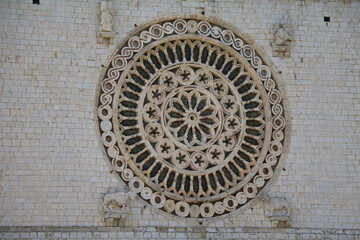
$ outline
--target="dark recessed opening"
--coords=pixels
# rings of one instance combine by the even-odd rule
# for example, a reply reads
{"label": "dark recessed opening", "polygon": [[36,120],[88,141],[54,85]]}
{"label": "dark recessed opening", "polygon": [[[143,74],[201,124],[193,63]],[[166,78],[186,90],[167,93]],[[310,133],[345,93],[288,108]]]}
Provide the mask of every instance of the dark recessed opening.
{"label": "dark recessed opening", "polygon": [[39,5],[40,4],[40,0],[33,0],[33,4],[38,4]]}
{"label": "dark recessed opening", "polygon": [[324,22],[330,22],[330,17],[324,16]]}

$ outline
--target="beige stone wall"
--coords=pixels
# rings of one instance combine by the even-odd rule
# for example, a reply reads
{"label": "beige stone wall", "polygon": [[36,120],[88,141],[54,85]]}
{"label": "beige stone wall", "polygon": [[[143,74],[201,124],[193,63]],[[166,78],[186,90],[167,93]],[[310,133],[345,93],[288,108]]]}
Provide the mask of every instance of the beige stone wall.
{"label": "beige stone wall", "polygon": [[[121,187],[110,173],[101,153],[95,130],[94,118],[95,92],[100,68],[116,45],[97,44],[96,33],[99,27],[100,1],[68,1],[40,0],[40,6],[28,0],[1,0],[0,5],[0,114],[1,118],[0,157],[0,227],[40,226],[65,226],[98,227],[104,226],[103,218],[99,209],[104,195],[110,187]],[[133,0],[129,1],[113,1],[116,18],[114,25],[115,41],[121,40],[133,27],[156,17],[172,13],[202,13],[219,18],[237,27],[254,38],[270,57],[282,75],[290,106],[292,122],[292,142],[284,171],[270,191],[271,195],[287,198],[293,211],[292,228],[309,229],[360,229],[360,190],[359,145],[360,39],[360,3],[356,1],[210,1],[206,0],[148,1]],[[272,223],[264,216],[261,203],[238,217],[200,224],[170,219],[142,206],[136,201],[131,203],[131,213],[125,227],[184,227],[201,226],[225,228],[253,227],[270,228]],[[280,22],[284,16],[292,21],[295,28],[295,38],[288,58],[273,57],[271,45],[274,25]],[[330,16],[330,22],[324,22],[324,16]]]}

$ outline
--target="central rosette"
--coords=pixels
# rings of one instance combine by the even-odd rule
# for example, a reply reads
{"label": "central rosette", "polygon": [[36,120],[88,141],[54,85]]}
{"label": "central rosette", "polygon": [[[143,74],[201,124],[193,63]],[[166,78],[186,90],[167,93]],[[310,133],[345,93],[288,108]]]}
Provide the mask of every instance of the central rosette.
{"label": "central rosette", "polygon": [[189,150],[196,146],[200,147],[206,143],[215,136],[216,129],[219,125],[219,113],[214,103],[205,92],[194,87],[189,87],[187,88],[183,88],[173,94],[165,106],[166,110],[166,114],[165,119],[166,125],[176,140],[185,145]]}

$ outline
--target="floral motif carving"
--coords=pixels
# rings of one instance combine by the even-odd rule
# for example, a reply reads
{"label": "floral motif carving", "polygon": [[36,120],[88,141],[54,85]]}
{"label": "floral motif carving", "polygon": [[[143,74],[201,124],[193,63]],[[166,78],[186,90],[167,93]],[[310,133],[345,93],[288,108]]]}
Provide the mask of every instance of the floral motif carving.
{"label": "floral motif carving", "polygon": [[201,95],[199,91],[194,89],[189,91],[191,92],[183,91],[179,92],[178,96],[171,99],[169,108],[166,111],[166,116],[168,119],[167,125],[170,130],[177,139],[183,142],[189,147],[196,145],[202,145],[210,138],[215,134],[215,128],[219,124],[219,120],[217,116],[217,110],[215,106],[211,105],[209,98],[205,95]]}

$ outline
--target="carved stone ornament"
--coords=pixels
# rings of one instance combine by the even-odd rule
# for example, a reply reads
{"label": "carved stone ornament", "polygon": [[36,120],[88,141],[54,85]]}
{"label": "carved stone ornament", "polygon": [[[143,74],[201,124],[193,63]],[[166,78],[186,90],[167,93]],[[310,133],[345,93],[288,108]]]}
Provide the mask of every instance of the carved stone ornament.
{"label": "carved stone ornament", "polygon": [[276,30],[275,31],[274,37],[274,41],[272,45],[274,56],[285,57],[289,57],[290,55],[290,47],[291,49],[290,43],[293,41],[294,37],[294,26],[288,23],[283,23],[285,24],[279,24]]}
{"label": "carved stone ornament", "polygon": [[111,3],[107,1],[102,1],[100,7],[101,11],[100,24],[99,30],[97,34],[98,39],[98,43],[108,43],[112,45],[115,34],[112,30],[112,26],[114,21],[114,14],[112,8],[112,3]]}
{"label": "carved stone ornament", "polygon": [[265,195],[264,200],[264,212],[265,216],[269,217],[273,223],[274,227],[290,227],[291,215],[291,210],[288,203],[285,198],[273,198]]}
{"label": "carved stone ornament", "polygon": [[98,132],[108,164],[120,179],[147,204],[163,213],[185,218],[197,219],[210,218],[244,211],[254,204],[270,187],[281,170],[289,143],[289,127],[287,107],[275,68],[260,48],[249,37],[223,22],[202,16],[189,15],[158,19],[134,30],[118,46],[101,72],[100,81],[97,96],[97,120]]}
{"label": "carved stone ornament", "polygon": [[275,44],[279,46],[285,46],[290,44],[290,43],[293,39],[294,29],[292,25],[288,24],[280,24],[278,29],[275,34]]}
{"label": "carved stone ornament", "polygon": [[104,196],[104,200],[102,206],[105,213],[105,214],[104,218],[107,226],[117,226],[125,219],[128,214],[129,210],[128,204],[130,200],[135,198],[135,194],[131,192],[117,192],[113,193],[109,193]]}
{"label": "carved stone ornament", "polygon": [[112,10],[112,3],[111,3],[107,1],[102,1],[101,4],[101,18],[100,23],[99,32],[112,32],[112,27],[114,19],[114,14]]}

